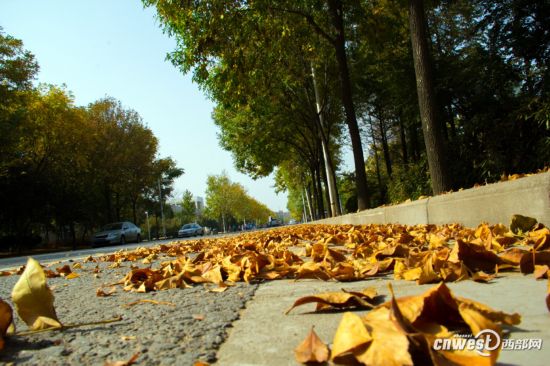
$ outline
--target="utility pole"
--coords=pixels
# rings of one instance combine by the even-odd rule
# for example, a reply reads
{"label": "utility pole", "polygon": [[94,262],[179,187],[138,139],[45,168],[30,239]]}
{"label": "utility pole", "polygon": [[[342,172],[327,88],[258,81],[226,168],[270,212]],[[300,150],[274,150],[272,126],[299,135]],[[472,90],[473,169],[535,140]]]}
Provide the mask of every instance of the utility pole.
{"label": "utility pole", "polygon": [[161,220],[163,232],[163,237],[166,237],[166,230],[164,218],[163,205],[162,199],[161,182],[160,177],[158,180],[159,196],[161,215]]}

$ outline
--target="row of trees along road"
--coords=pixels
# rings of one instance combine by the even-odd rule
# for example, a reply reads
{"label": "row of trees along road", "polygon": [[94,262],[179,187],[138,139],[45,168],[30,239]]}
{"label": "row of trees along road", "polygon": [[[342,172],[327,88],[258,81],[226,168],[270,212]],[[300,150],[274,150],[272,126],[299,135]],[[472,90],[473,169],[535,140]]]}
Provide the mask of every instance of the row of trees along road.
{"label": "row of trees along road", "polygon": [[39,67],[33,55],[24,49],[21,41],[3,33],[0,28],[0,227],[1,251],[8,249],[21,249],[40,240],[37,236],[52,233],[75,244],[99,226],[111,221],[132,220],[139,225],[145,221],[144,210],[154,214],[159,210],[159,180],[163,197],[170,195],[174,179],[184,173],[171,158],[158,158],[158,141],[150,129],[146,127],[137,112],[123,107],[120,102],[112,98],[105,98],[83,107],[74,106],[73,95],[63,88],[50,85],[33,86],[33,81]]}
{"label": "row of trees along road", "polygon": [[232,181],[224,171],[221,175],[211,175],[207,177],[206,202],[205,218],[219,222],[219,228],[226,232],[228,228],[248,224],[246,223],[260,224],[264,224],[273,213],[268,207],[249,196],[245,189],[241,184]]}
{"label": "row of trees along road", "polygon": [[[275,170],[278,189],[289,191],[289,207],[295,217],[337,215],[340,208],[348,212],[381,204],[498,180],[501,174],[533,171],[550,162],[550,109],[548,79],[550,52],[550,6],[547,1],[507,0],[497,2],[485,0],[432,1],[412,0],[350,0],[194,1],[143,0],[145,5],[155,7],[164,30],[177,40],[177,47],[168,57],[183,72],[193,72],[194,79],[215,103],[214,120],[219,127],[221,145],[232,153],[238,169],[254,177],[266,176]],[[355,172],[341,172],[343,148],[346,144],[352,146]]]}

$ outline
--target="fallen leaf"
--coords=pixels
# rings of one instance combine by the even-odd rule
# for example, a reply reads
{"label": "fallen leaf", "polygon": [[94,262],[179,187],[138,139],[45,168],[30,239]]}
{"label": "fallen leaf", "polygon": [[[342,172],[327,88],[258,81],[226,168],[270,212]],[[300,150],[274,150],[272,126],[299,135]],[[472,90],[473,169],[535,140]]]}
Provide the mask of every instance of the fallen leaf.
{"label": "fallen leaf", "polygon": [[8,329],[12,324],[13,320],[13,316],[11,307],[7,303],[0,299],[0,350],[4,349],[4,339],[7,333]]}
{"label": "fallen leaf", "polygon": [[550,278],[549,274],[550,270],[549,266],[547,265],[535,265],[534,272],[533,271],[535,279],[537,279]]}
{"label": "fallen leaf", "polygon": [[533,273],[536,265],[550,265],[550,251],[542,251],[538,252],[528,252],[524,254],[521,258],[520,263],[520,269],[522,273],[526,274]]}
{"label": "fallen leaf", "polygon": [[56,268],[56,271],[62,276],[66,276],[73,272],[72,271],[69,265],[64,265],[64,266]]}
{"label": "fallen leaf", "polygon": [[377,292],[374,288],[367,288],[360,292],[349,291],[324,293],[303,297],[295,301],[295,303],[284,313],[287,314],[296,307],[309,303],[315,302],[317,305],[315,311],[318,311],[328,309],[332,307],[341,309],[353,307],[358,309],[373,308],[373,300],[376,296]]}
{"label": "fallen leaf", "polygon": [[372,338],[367,330],[361,318],[357,315],[350,312],[345,312],[340,322],[334,337],[332,347],[332,360],[338,359],[340,357],[358,350],[372,341]]}
{"label": "fallen leaf", "polygon": [[124,341],[136,340],[138,338],[135,336],[121,336],[120,339]]}
{"label": "fallen leaf", "polygon": [[329,360],[329,350],[326,344],[325,345],[312,328],[310,332],[306,337],[302,343],[294,350],[296,360],[301,363],[307,363],[314,362],[321,363],[325,362]]}
{"label": "fallen leaf", "polygon": [[15,306],[16,311],[23,321],[33,330],[62,327],[62,325],[57,318],[54,306],[54,297],[46,282],[46,277],[40,264],[32,258],[29,258],[26,267],[19,280],[15,285],[12,291],[12,300]]}
{"label": "fallen leaf", "polygon": [[82,264],[80,263],[76,263],[74,264],[73,265],[73,269],[80,269],[82,268]]}
{"label": "fallen leaf", "polygon": [[80,277],[80,275],[79,274],[75,272],[72,272],[65,276],[66,279],[74,279]]}
{"label": "fallen leaf", "polygon": [[517,234],[523,232],[527,232],[533,228],[537,224],[537,220],[534,218],[529,217],[516,214],[512,216],[511,221],[510,227],[511,231]]}
{"label": "fallen leaf", "polygon": [[192,315],[193,319],[201,321],[205,319],[205,316],[202,314],[194,314]]}
{"label": "fallen leaf", "polygon": [[125,361],[106,361],[104,364],[104,366],[129,366],[135,363],[137,360],[140,354],[140,352],[136,352],[129,360]]}
{"label": "fallen leaf", "polygon": [[96,291],[96,296],[101,297],[106,297],[110,296],[114,293],[116,292],[116,287],[112,286],[106,291],[105,292],[102,288],[98,288]]}
{"label": "fallen leaf", "polygon": [[137,305],[143,303],[149,303],[157,305],[161,305],[176,306],[174,303],[165,301],[160,301],[149,299],[142,299],[135,301],[121,306],[125,307],[129,307]]}

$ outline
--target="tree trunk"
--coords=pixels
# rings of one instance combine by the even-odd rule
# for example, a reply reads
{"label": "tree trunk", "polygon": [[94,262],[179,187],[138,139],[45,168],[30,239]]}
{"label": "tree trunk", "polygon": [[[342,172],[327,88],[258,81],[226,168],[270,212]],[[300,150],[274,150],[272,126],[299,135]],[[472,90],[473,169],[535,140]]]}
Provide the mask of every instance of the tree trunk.
{"label": "tree trunk", "polygon": [[433,192],[436,196],[450,189],[451,185],[445,160],[445,154],[443,142],[443,136],[441,124],[438,120],[437,106],[432,74],[432,68],[429,51],[423,3],[423,0],[409,0],[409,16],[411,39],[416,78],[417,90],[424,137]]}
{"label": "tree trunk", "polygon": [[410,123],[408,129],[408,133],[410,141],[410,155],[413,162],[418,162],[420,155],[420,148],[418,138],[418,131],[416,123]]}
{"label": "tree trunk", "polygon": [[323,200],[323,192],[321,183],[320,168],[320,164],[316,164],[315,171],[315,183],[317,191],[317,195],[316,198],[318,205],[318,218],[325,218],[325,212]]}
{"label": "tree trunk", "polygon": [[390,180],[392,177],[392,166],[391,159],[388,142],[386,131],[386,126],[383,120],[382,113],[379,113],[378,120],[379,120],[379,124],[380,134],[383,152],[386,167],[386,171]]}
{"label": "tree trunk", "polygon": [[381,202],[379,203],[385,203],[385,195],[386,190],[382,183],[380,170],[378,153],[375,139],[374,132],[372,125],[372,120],[369,119],[369,123],[370,127],[371,135],[373,142],[373,146],[375,162],[375,167],[377,176],[377,180],[379,187],[381,198]]}
{"label": "tree trunk", "polygon": [[403,164],[405,170],[407,170],[408,162],[408,156],[406,139],[405,130],[402,117],[400,116],[399,115],[398,120],[399,125],[400,141]]}
{"label": "tree trunk", "polygon": [[316,104],[317,119],[316,120],[319,128],[319,132],[325,169],[326,185],[328,195],[328,199],[327,203],[329,207],[329,213],[331,217],[339,216],[341,213],[337,199],[336,182],[332,161],[328,145],[329,137],[325,135],[324,130],[325,127],[324,114],[322,110],[322,103],[313,65],[311,65],[311,72],[313,81]]}
{"label": "tree trunk", "polygon": [[311,192],[311,190],[308,183],[308,185],[304,188],[305,190],[306,198],[309,211],[309,215],[310,221],[313,221],[314,219],[313,213],[314,211],[312,203]]}
{"label": "tree trunk", "polygon": [[327,205],[327,217],[334,217],[337,215],[333,212],[333,208],[331,205],[331,199],[329,189],[329,185],[327,177],[327,173],[325,165],[323,160],[321,160],[320,165],[321,165],[320,172],[322,182],[325,188],[324,191],[325,198],[325,202]]}
{"label": "tree trunk", "polygon": [[365,162],[356,114],[353,100],[353,96],[346,54],[342,4],[341,0],[327,0],[333,26],[337,33],[333,43],[335,50],[339,71],[341,87],[341,95],[344,108],[353,151],[354,159],[357,196],[359,210],[364,210],[368,208],[368,197],[367,182],[365,168]]}

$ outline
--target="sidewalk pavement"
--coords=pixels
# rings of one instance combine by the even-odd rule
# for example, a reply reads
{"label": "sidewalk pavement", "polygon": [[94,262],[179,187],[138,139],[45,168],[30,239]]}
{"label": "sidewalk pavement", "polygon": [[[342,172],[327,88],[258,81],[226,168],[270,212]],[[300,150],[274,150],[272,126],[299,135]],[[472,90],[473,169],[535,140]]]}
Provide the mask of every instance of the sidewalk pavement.
{"label": "sidewalk pavement", "polygon": [[[284,314],[298,298],[323,292],[339,291],[343,288],[357,291],[369,287],[375,287],[380,295],[385,295],[384,300],[390,300],[388,282],[392,283],[396,297],[421,294],[435,285],[419,285],[411,281],[394,280],[389,276],[356,282],[325,282],[317,280],[284,280],[267,282],[260,285],[253,298],[248,302],[239,319],[228,330],[230,334],[217,353],[217,365],[228,366],[273,365],[297,365],[294,356],[294,350],[303,340],[309,332],[312,326],[325,344],[331,344],[343,312],[313,313],[316,304],[307,304],[296,308],[288,315]],[[550,356],[550,314],[546,306],[547,280],[537,281],[530,275],[512,273],[504,274],[487,284],[468,281],[447,284],[455,296],[466,297],[483,303],[495,309],[510,313],[518,312],[522,317],[522,322],[510,333],[510,338],[519,339],[527,338],[534,339],[539,338],[543,340],[542,350],[503,350],[498,359],[499,365],[548,365]],[[364,314],[365,310],[357,313]]]}

